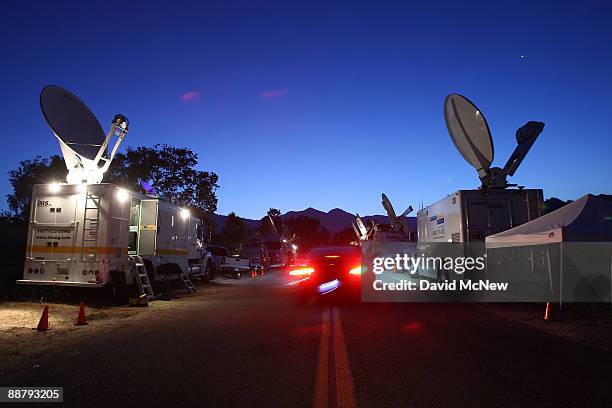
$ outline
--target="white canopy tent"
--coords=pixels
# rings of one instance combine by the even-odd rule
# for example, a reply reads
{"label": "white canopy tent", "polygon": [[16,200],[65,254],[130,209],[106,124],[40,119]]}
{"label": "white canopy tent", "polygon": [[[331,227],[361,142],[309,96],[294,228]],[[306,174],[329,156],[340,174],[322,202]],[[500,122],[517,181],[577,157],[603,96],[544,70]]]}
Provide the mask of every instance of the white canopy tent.
{"label": "white canopy tent", "polygon": [[[551,293],[558,293],[560,304],[563,299],[578,301],[600,301],[604,299],[611,301],[612,285],[612,201],[606,197],[587,194],[574,202],[534,220],[503,232],[486,237],[485,241],[488,255],[511,254],[512,263],[520,263],[524,259],[530,259],[533,273],[534,253],[541,253],[546,268]],[[514,268],[513,273],[521,273]],[[609,276],[602,280],[604,274]]]}
{"label": "white canopy tent", "polygon": [[588,194],[579,199],[557,210],[529,222],[508,230],[486,237],[486,248],[514,247],[521,246],[551,244],[565,242],[612,242],[612,201]]}

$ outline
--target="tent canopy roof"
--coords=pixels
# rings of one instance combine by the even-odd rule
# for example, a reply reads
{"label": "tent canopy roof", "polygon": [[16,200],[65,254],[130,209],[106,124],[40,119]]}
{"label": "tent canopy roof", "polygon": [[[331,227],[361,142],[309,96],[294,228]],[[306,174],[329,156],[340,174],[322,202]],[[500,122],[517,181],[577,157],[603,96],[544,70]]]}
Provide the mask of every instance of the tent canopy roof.
{"label": "tent canopy roof", "polygon": [[612,241],[612,201],[588,194],[579,199],[557,210],[529,222],[508,230],[486,237],[486,244],[489,248],[534,245],[564,242],[607,242]]}

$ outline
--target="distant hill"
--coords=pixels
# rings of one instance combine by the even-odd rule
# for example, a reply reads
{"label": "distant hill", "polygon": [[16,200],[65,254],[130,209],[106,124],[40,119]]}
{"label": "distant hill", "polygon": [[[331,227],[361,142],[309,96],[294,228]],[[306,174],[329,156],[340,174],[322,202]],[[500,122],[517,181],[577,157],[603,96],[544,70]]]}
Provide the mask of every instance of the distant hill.
{"label": "distant hill", "polygon": [[[334,208],[328,212],[324,212],[311,207],[300,211],[290,211],[280,216],[283,221],[290,219],[297,218],[303,215],[317,219],[323,227],[327,229],[333,234],[341,231],[345,228],[351,228],[351,224],[355,219],[355,215],[339,208]],[[366,224],[369,224],[372,219],[379,224],[389,223],[387,215],[372,215],[368,216],[361,216]],[[221,231],[225,223],[227,216],[221,215],[215,215],[214,219],[217,226],[217,231]],[[260,224],[260,220],[244,219],[248,226],[252,229],[258,228]],[[411,228],[416,228],[416,217],[408,217]]]}
{"label": "distant hill", "polygon": [[[339,232],[345,228],[350,228],[352,223],[355,219],[355,215],[339,208],[334,208],[328,212],[324,212],[314,208],[310,207],[304,210],[298,211],[290,211],[281,215],[281,219],[285,220],[305,215],[319,220],[322,226],[329,230],[332,235]],[[544,200],[544,212],[548,213],[572,202],[572,200],[564,201],[554,197]],[[370,215],[362,216],[363,221],[368,225],[372,219],[378,224],[388,224],[389,222],[387,215]],[[215,214],[214,218],[218,231],[222,230],[227,216]],[[246,219],[244,220],[251,229],[259,228],[260,220]],[[408,222],[411,229],[416,230],[417,226],[416,217],[408,217]],[[612,199],[612,195],[607,195],[601,194],[600,197],[607,199]]]}

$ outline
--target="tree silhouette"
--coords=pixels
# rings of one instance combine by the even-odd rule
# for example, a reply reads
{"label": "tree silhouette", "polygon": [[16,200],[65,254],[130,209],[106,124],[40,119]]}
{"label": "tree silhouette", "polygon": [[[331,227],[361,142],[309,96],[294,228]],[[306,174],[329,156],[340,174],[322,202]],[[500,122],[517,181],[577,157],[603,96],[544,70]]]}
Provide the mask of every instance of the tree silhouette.
{"label": "tree silhouette", "polygon": [[[216,192],[218,177],[215,173],[197,170],[197,154],[187,148],[181,148],[164,145],[155,145],[151,147],[128,148],[126,152],[117,154],[104,178],[104,182],[112,182],[134,191],[144,193],[139,183],[142,179],[153,185],[159,195],[169,197],[173,197],[184,202],[193,209],[195,214],[209,221],[217,206]],[[29,216],[29,206],[33,185],[54,182],[65,182],[67,171],[63,159],[56,155],[45,158],[37,156],[30,160],[22,160],[17,168],[8,173],[13,192],[7,195],[7,201],[11,213],[10,217],[16,220],[27,220]]]}
{"label": "tree silhouette", "polygon": [[[259,231],[262,236],[271,235],[276,234],[274,233],[282,234],[284,225],[281,217],[281,213],[279,209],[271,208],[267,211],[267,215],[260,220],[260,224]],[[274,224],[274,228],[270,222],[270,217]]]}
{"label": "tree silhouette", "polygon": [[358,239],[352,227],[346,227],[334,235],[331,241],[334,245],[348,245],[352,242],[358,240]]}
{"label": "tree silhouette", "polygon": [[224,227],[218,239],[219,243],[227,248],[231,255],[235,255],[239,254],[243,243],[247,240],[250,231],[244,220],[233,212],[231,212],[226,219]]}
{"label": "tree silhouette", "polygon": [[285,220],[286,228],[290,234],[297,234],[297,240],[300,250],[307,249],[317,246],[326,245],[330,239],[330,233],[326,228],[322,227],[319,220],[305,215],[301,215],[298,217]]}
{"label": "tree silhouette", "polygon": [[30,160],[24,160],[20,161],[18,168],[8,172],[9,179],[13,192],[7,195],[7,201],[10,212],[9,217],[15,220],[24,221],[29,218],[30,204],[31,195],[34,184],[41,183],[64,182],[67,174],[67,170],[63,159],[57,155],[53,155],[47,158],[40,156],[36,156]]}

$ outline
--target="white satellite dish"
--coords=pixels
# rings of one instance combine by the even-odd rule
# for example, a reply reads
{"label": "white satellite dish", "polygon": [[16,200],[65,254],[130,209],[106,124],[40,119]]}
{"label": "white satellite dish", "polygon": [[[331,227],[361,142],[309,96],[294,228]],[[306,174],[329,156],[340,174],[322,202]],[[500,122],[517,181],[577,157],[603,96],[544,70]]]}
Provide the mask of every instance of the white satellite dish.
{"label": "white satellite dish", "polygon": [[[101,126],[93,113],[78,97],[67,90],[58,86],[51,85],[43,88],[40,97],[41,110],[48,124],[59,141],[62,152],[68,171],[67,182],[71,184],[89,183],[93,184],[101,182],[104,174],[107,170],[128,130],[128,122],[125,116],[118,114],[113,118],[109,132],[105,135]],[[113,136],[117,138],[109,154],[108,147]]]}
{"label": "white satellite dish", "polygon": [[494,157],[493,143],[489,127],[483,114],[473,103],[463,96],[458,94],[451,94],[446,97],[444,104],[444,112],[447,128],[453,142],[462,156],[477,170],[482,183],[482,188],[505,188],[514,185],[507,182],[507,176],[512,176],[544,128],[544,123],[531,121],[517,130],[516,137],[518,145],[503,169],[496,167],[490,167]]}
{"label": "white satellite dish", "polygon": [[405,217],[413,211],[413,208],[410,206],[398,217],[389,199],[386,194],[382,193],[382,204],[386,211],[390,221],[394,229],[402,232],[408,234],[409,230]]}
{"label": "white satellite dish", "polygon": [[368,231],[366,227],[358,213],[356,215],[356,223],[359,234],[358,234],[362,240],[364,240],[368,238]]}
{"label": "white satellite dish", "polygon": [[480,176],[484,176],[493,160],[494,152],[492,139],[488,125],[485,118],[476,106],[466,98],[457,94],[450,94],[445,101],[445,118],[448,130],[455,145],[464,159],[477,169]]}

